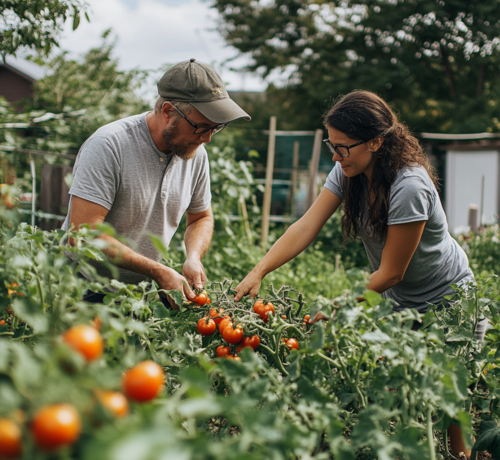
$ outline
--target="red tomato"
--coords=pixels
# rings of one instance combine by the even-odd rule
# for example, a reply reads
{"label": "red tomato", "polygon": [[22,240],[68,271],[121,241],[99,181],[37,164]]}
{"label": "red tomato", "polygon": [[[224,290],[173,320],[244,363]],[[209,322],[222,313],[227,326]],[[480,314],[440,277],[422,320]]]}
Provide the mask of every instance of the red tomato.
{"label": "red tomato", "polygon": [[12,459],[17,458],[21,455],[22,445],[22,432],[18,425],[10,419],[6,418],[0,418],[0,459]]}
{"label": "red tomato", "polygon": [[192,299],[196,304],[201,305],[205,305],[207,302],[208,297],[206,291],[204,291],[200,293],[196,295],[197,296],[193,299]]}
{"label": "red tomato", "polygon": [[224,309],[222,308],[216,309],[218,308],[212,308],[210,311],[210,317],[214,320],[216,324],[220,324],[220,322],[224,319],[222,315],[223,315]]}
{"label": "red tomato", "polygon": [[83,355],[87,362],[89,362],[98,358],[102,355],[103,349],[103,341],[101,335],[93,326],[83,325],[78,325],[71,328],[63,335],[63,341],[65,342],[74,349]]}
{"label": "red tomato", "polygon": [[310,315],[305,315],[304,317],[304,321],[306,324],[309,323],[310,317]]}
{"label": "red tomato", "polygon": [[159,365],[152,361],[147,360],[140,363],[125,373],[122,380],[122,384],[125,394],[131,399],[137,402],[145,402],[154,399],[159,393],[163,385],[164,379],[164,371]]}
{"label": "red tomato", "polygon": [[211,304],[211,302],[210,298],[208,298],[206,304],[209,305]]}
{"label": "red tomato", "polygon": [[267,303],[269,304],[263,306],[260,310],[260,312],[259,314],[262,320],[267,323],[268,321],[268,315],[269,313],[273,313],[274,315],[275,311],[274,307],[271,303]]}
{"label": "red tomato", "polygon": [[299,350],[299,345],[298,341],[294,338],[289,338],[291,339],[286,340],[285,344],[290,350],[293,348],[297,350]]}
{"label": "red tomato", "polygon": [[263,300],[258,300],[254,305],[254,310],[257,314],[261,315],[261,311],[264,306],[269,305],[273,306],[273,304],[269,302],[268,302],[265,304]]}
{"label": "red tomato", "polygon": [[260,338],[256,335],[252,335],[252,336],[244,338],[241,344],[242,348],[246,347],[250,347],[254,350],[259,346],[260,342]]}
{"label": "red tomato", "polygon": [[229,325],[224,328],[222,335],[225,341],[230,344],[238,344],[242,340],[244,332],[242,327],[239,325],[234,328],[233,327],[232,325]]}
{"label": "red tomato", "polygon": [[230,348],[227,346],[219,345],[216,350],[217,355],[220,357],[228,356],[230,353]]}
{"label": "red tomato", "polygon": [[231,324],[232,324],[232,320],[230,316],[225,316],[223,320],[219,323],[219,331],[221,335],[222,335],[225,328],[227,326]]}
{"label": "red tomato", "polygon": [[197,326],[199,333],[205,336],[207,336],[211,335],[215,332],[216,328],[216,324],[214,320],[207,318],[209,317],[204,317],[199,320],[198,321]]}
{"label": "red tomato", "polygon": [[0,325],[3,326],[6,324],[5,320],[1,319],[3,320],[0,320]]}
{"label": "red tomato", "polygon": [[71,404],[55,404],[57,405],[45,406],[38,410],[34,415],[31,427],[35,442],[41,449],[51,451],[63,446],[72,444],[79,436],[81,428],[81,423],[79,415],[76,409]]}

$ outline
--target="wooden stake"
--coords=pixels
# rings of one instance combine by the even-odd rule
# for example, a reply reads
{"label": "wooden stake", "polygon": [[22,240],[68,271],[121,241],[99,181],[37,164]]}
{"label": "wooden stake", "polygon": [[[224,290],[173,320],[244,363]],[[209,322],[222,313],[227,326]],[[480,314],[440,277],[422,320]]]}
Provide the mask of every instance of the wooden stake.
{"label": "wooden stake", "polygon": [[261,245],[265,246],[267,244],[269,229],[269,220],[271,203],[273,171],[274,167],[275,146],[276,126],[276,117],[272,116],[270,120],[267,165],[266,170],[266,180],[262,216],[261,239]]}
{"label": "wooden stake", "polygon": [[317,195],[316,178],[319,165],[319,160],[321,149],[321,144],[323,133],[322,129],[318,129],[315,133],[315,137],[309,174],[309,184],[307,197],[306,204],[306,210],[309,209],[315,200]]}
{"label": "wooden stake", "polygon": [[242,214],[244,222],[246,232],[248,241],[250,245],[253,243],[253,240],[249,224],[248,214],[247,211],[246,204],[245,200],[243,196],[240,197],[240,202],[242,210]]}

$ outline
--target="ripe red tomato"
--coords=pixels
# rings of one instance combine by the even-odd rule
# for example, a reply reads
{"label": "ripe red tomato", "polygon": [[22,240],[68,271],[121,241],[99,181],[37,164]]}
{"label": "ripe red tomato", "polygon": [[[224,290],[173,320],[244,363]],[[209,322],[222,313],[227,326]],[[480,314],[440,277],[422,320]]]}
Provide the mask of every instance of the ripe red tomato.
{"label": "ripe red tomato", "polygon": [[122,384],[125,394],[131,399],[137,402],[145,402],[154,399],[159,393],[163,386],[165,373],[162,368],[153,361],[148,360],[140,363],[125,373],[122,380]]}
{"label": "ripe red tomato", "polygon": [[242,327],[238,324],[234,329],[232,324],[226,326],[223,331],[222,334],[223,338],[227,343],[232,344],[238,344],[242,340],[244,332]]}
{"label": "ripe red tomato", "polygon": [[216,324],[220,324],[220,322],[224,319],[222,315],[223,315],[224,309],[222,308],[212,308],[210,311],[210,317],[214,320]]}
{"label": "ripe red tomato", "polygon": [[35,442],[41,449],[50,451],[66,445],[69,445],[76,441],[79,436],[81,429],[81,423],[79,415],[76,409],[71,404],[57,404],[43,407],[36,412],[33,418],[31,429]]}
{"label": "ripe red tomato", "polygon": [[6,324],[5,320],[1,319],[3,320],[0,320],[0,326],[4,326]]}
{"label": "ripe red tomato", "polygon": [[117,417],[124,417],[128,415],[129,409],[128,402],[126,398],[123,393],[119,392],[111,391],[99,390],[95,392],[100,403],[108,410]]}
{"label": "ripe red tomato", "polygon": [[207,303],[208,297],[206,291],[204,291],[200,293],[196,295],[197,296],[193,299],[192,299],[196,304],[200,305],[204,305]]}
{"label": "ripe red tomato", "polygon": [[216,354],[220,357],[228,356],[230,353],[230,348],[227,346],[219,345],[216,350]]}
{"label": "ripe red tomato", "polygon": [[254,305],[254,309],[255,313],[260,314],[258,315],[262,314],[260,312],[262,308],[266,305],[270,304],[271,303],[267,303],[265,304],[263,300],[257,300]]}
{"label": "ripe red tomato", "polygon": [[269,304],[263,306],[260,310],[260,312],[259,314],[262,320],[267,323],[268,321],[268,315],[269,313],[273,313],[274,315],[275,311],[274,307],[271,303],[267,303]]}
{"label": "ripe red tomato", "polygon": [[219,331],[221,335],[222,335],[225,328],[226,327],[231,324],[232,324],[232,320],[230,316],[225,316],[223,320],[219,323]]}
{"label": "ripe red tomato", "polygon": [[291,350],[292,348],[298,350],[299,350],[299,345],[298,341],[294,338],[289,338],[291,339],[286,340],[285,345]]}
{"label": "ripe red tomato", "polygon": [[260,338],[255,334],[253,336],[247,337],[244,338],[241,344],[242,348],[246,347],[250,347],[254,350],[259,346],[260,342]]}
{"label": "ripe red tomato", "polygon": [[6,418],[0,418],[0,459],[13,459],[18,457],[21,455],[22,445],[22,432],[18,425],[10,419]]}
{"label": "ripe red tomato", "polygon": [[308,324],[310,319],[310,315],[305,315],[304,317],[304,321],[307,325]]}
{"label": "ripe red tomato", "polygon": [[208,317],[204,317],[197,321],[197,326],[199,333],[205,336],[207,336],[211,335],[215,332],[216,328],[216,324],[214,320],[208,318]]}
{"label": "ripe red tomato", "polygon": [[83,325],[78,325],[71,328],[63,335],[63,341],[65,342],[74,349],[82,354],[85,358],[87,362],[89,362],[98,358],[102,355],[103,349],[103,341],[101,335],[93,326]]}

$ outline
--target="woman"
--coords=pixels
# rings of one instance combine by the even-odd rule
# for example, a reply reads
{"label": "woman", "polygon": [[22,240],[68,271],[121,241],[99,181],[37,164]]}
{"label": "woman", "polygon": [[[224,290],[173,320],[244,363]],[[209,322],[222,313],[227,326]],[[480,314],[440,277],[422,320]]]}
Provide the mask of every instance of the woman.
{"label": "woman", "polygon": [[399,121],[387,103],[375,94],[367,91],[356,91],[339,98],[323,119],[329,137],[324,141],[331,150],[335,164],[320,195],[305,215],[288,229],[267,254],[237,287],[236,301],[247,293],[253,298],[258,294],[262,279],[269,273],[292,259],[309,246],[331,215],[344,203],[342,223],[345,238],[362,238],[373,271],[367,288],[380,293],[396,302],[396,309],[413,308],[424,313],[429,304],[439,304],[445,296],[454,292],[450,285],[454,283],[458,284],[473,280],[466,254],[449,233],[445,214],[436,189],[437,177],[419,143]]}
{"label": "woman", "polygon": [[[310,245],[328,219],[344,203],[342,223],[345,238],[362,238],[373,271],[367,288],[380,293],[396,302],[396,310],[412,308],[424,313],[429,304],[438,304],[446,297],[454,292],[450,285],[473,281],[466,254],[449,233],[445,214],[436,189],[437,177],[418,142],[400,122],[386,102],[373,93],[366,91],[355,91],[339,99],[325,116],[324,123],[328,131],[328,139],[323,140],[331,150],[335,164],[320,195],[304,216],[287,230],[266,255],[236,288],[235,300],[239,300],[247,293],[253,298],[258,295],[262,280],[266,275],[295,257]],[[464,444],[461,428],[451,423],[449,431],[452,451],[470,453]],[[486,324],[483,320],[476,331],[479,340],[483,338]]]}

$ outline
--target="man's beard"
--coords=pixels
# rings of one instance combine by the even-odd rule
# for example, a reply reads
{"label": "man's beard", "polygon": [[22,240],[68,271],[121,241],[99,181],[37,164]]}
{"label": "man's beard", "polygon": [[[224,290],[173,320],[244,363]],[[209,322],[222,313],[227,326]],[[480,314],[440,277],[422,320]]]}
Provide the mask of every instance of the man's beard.
{"label": "man's beard", "polygon": [[194,157],[197,149],[202,143],[197,143],[181,142],[175,140],[179,137],[179,130],[177,124],[169,128],[163,130],[163,137],[168,147],[162,152],[168,155],[172,154],[184,160],[188,160]]}

